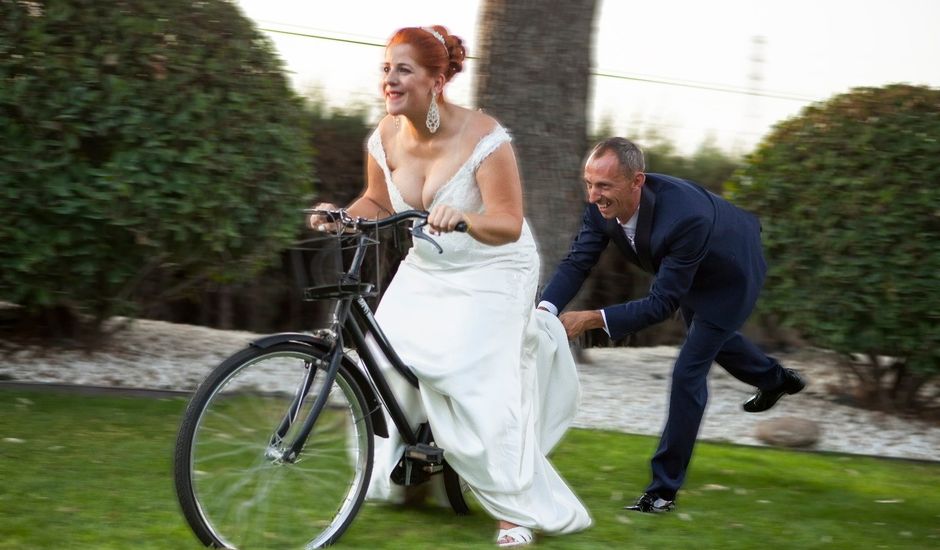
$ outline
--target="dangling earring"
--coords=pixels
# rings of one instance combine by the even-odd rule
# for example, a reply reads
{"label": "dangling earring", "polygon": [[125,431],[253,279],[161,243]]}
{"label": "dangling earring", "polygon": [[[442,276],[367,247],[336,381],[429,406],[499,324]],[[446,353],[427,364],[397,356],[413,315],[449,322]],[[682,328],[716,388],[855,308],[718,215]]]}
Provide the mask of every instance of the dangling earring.
{"label": "dangling earring", "polygon": [[426,125],[428,129],[432,134],[436,132],[440,125],[440,115],[436,100],[437,92],[432,90],[432,99],[427,114],[426,121]]}
{"label": "dangling earring", "polygon": [[400,122],[399,117],[400,116],[396,115],[394,117],[393,115],[394,125],[396,129],[396,130],[400,129]]}

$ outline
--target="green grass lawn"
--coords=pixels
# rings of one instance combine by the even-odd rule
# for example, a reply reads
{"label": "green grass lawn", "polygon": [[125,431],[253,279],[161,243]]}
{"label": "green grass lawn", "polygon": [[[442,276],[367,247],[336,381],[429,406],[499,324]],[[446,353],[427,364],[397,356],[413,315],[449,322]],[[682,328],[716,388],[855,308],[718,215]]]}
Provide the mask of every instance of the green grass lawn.
{"label": "green grass lawn", "polygon": [[[634,515],[621,511],[648,483],[648,460],[656,443],[655,438],[573,429],[556,451],[553,462],[591,510],[596,524],[586,532],[570,536],[539,538],[538,548],[726,549],[817,548],[940,548],[940,463],[924,463],[700,443],[677,512],[667,515]],[[199,549],[180,513],[174,495],[171,465],[175,436],[185,399],[94,397],[49,391],[31,392],[3,389],[0,393],[0,549],[84,548],[105,549]],[[367,503],[340,542],[338,548],[493,548],[494,523],[473,502],[474,514],[463,518],[433,506],[404,509]]]}

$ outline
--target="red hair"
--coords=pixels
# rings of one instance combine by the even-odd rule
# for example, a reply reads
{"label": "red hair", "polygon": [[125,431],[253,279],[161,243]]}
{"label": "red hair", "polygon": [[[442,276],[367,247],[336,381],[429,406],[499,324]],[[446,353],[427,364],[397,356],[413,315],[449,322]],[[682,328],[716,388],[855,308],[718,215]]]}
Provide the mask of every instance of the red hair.
{"label": "red hair", "polygon": [[[413,27],[408,27],[400,29],[393,34],[386,47],[390,47],[399,44],[407,44],[413,47],[416,52],[416,61],[433,74],[444,74],[445,81],[449,81],[452,77],[462,70],[466,52],[461,39],[453,35],[443,26],[435,26],[427,28]],[[432,29],[443,37],[444,44],[428,29]]]}

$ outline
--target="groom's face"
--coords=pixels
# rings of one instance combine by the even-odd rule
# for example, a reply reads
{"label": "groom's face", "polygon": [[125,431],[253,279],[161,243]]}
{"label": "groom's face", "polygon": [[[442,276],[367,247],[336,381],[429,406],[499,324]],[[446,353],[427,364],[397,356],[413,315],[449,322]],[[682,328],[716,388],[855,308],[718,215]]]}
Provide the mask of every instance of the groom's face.
{"label": "groom's face", "polygon": [[645,180],[645,174],[638,172],[629,176],[625,174],[616,155],[612,152],[607,151],[591,157],[587,160],[584,170],[584,178],[588,202],[597,206],[598,210],[605,219],[617,219],[622,223],[626,223],[635,212],[639,203],[642,185]]}

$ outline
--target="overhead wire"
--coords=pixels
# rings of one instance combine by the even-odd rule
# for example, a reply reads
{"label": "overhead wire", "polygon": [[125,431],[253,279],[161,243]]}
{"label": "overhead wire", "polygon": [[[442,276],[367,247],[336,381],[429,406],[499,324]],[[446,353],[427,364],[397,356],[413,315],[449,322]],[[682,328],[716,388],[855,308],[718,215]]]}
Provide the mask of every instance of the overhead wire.
{"label": "overhead wire", "polygon": [[[590,74],[596,77],[647,83],[652,84],[703,90],[707,91],[745,95],[809,103],[820,99],[800,94],[784,92],[770,92],[716,83],[687,81],[676,78],[642,75],[635,75],[600,69],[592,69]],[[266,27],[258,29],[265,32],[357,45],[377,47],[385,47],[384,43],[375,40],[347,38],[322,34],[314,34],[310,32],[291,31]],[[467,59],[478,61],[478,57],[468,55]]]}

